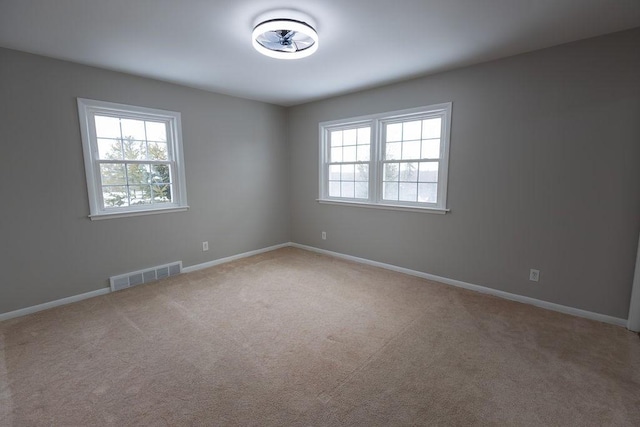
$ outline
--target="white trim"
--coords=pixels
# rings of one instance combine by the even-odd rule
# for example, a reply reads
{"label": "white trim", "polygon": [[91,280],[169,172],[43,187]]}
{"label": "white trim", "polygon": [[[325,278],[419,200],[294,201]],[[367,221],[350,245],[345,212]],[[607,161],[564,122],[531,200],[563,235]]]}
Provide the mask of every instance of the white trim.
{"label": "white trim", "polygon": [[630,300],[629,317],[627,325],[628,329],[635,332],[640,332],[640,239],[639,239],[635,269],[631,296]]}
{"label": "white trim", "polygon": [[391,210],[402,211],[408,211],[437,214],[445,214],[450,211],[450,209],[446,209],[427,207],[394,205],[386,204],[380,204],[364,202],[356,202],[340,200],[326,199],[317,199],[316,201],[321,204],[354,206],[367,208]]}
{"label": "white trim", "polygon": [[92,221],[95,220],[101,220],[126,217],[148,215],[157,214],[178,212],[187,211],[189,208],[189,206],[184,206],[182,207],[168,208],[152,209],[141,211],[118,212],[89,215],[89,217]]}
{"label": "white trim", "polygon": [[111,292],[110,288],[107,287],[93,291],[60,299],[33,306],[28,307],[0,314],[0,321],[2,321],[30,314],[56,307],[103,295],[105,295]]}
{"label": "white trim", "polygon": [[[377,267],[434,281],[449,285],[495,296],[501,298],[539,307],[541,308],[602,322],[618,326],[627,327],[628,320],[536,299],[465,282],[392,265],[305,245],[291,242],[280,244],[235,255],[183,268],[181,273],[188,273],[259,254],[287,247],[292,247]],[[93,291],[13,311],[0,314],[0,321],[35,313],[44,310],[98,296],[107,294],[111,292],[110,287]]]}
{"label": "white trim", "polygon": [[185,266],[182,270],[183,273],[187,273],[208,268],[240,259],[287,247],[291,246],[293,243],[288,242],[286,243],[280,244],[264,248],[246,252],[215,260],[186,267]]}
{"label": "white trim", "polygon": [[[424,209],[429,209],[447,212],[448,175],[452,113],[452,102],[448,102],[426,106],[350,118],[319,122],[319,174],[318,201],[327,202],[345,202],[345,206],[351,203],[360,206],[365,204],[372,205],[395,206]],[[385,144],[383,132],[385,124],[413,120],[423,120],[432,117],[441,117],[440,156],[436,159],[420,159],[410,160],[416,162],[429,161],[438,162],[437,199],[435,203],[390,201],[383,199],[383,186],[382,179],[384,163],[393,161],[385,161],[383,154]],[[369,199],[363,199],[336,197],[329,197],[329,166],[339,164],[350,164],[353,163],[365,163],[369,165]],[[370,129],[370,143],[371,147],[370,160],[366,162],[329,162],[330,158],[329,136],[332,131],[351,129],[367,125]],[[409,160],[396,160],[401,163]]]}
{"label": "white trim", "polygon": [[343,259],[390,270],[458,287],[499,297],[505,299],[523,303],[554,311],[611,324],[618,326],[626,327],[628,320],[558,304],[494,289],[457,280],[430,274],[401,267],[344,254],[300,244],[296,243],[291,243],[292,247],[310,251]]}
{"label": "white trim", "polygon": [[[41,304],[20,309],[4,313],[0,313],[0,321],[22,316],[34,313],[59,306],[110,293],[111,289],[109,287],[105,288],[48,302]],[[292,246],[290,242],[280,244],[247,252],[203,263],[182,268],[180,273],[187,273],[215,266],[221,264],[282,248]],[[142,272],[146,270],[140,270],[137,272]]]}
{"label": "white trim", "polygon": [[[77,101],[89,202],[90,219],[98,219],[102,216],[112,218],[130,216],[131,213],[137,214],[158,213],[172,209],[176,210],[187,207],[187,196],[181,122],[181,113],[172,111],[87,99],[78,97]],[[167,140],[168,160],[158,163],[170,165],[172,189],[172,202],[160,204],[157,208],[152,205],[139,205],[115,208],[105,208],[103,198],[101,180],[99,167],[104,161],[98,158],[98,151],[95,118],[97,114],[123,118],[158,121],[164,123],[167,127]],[[124,164],[147,163],[156,163],[151,161],[123,161]]]}

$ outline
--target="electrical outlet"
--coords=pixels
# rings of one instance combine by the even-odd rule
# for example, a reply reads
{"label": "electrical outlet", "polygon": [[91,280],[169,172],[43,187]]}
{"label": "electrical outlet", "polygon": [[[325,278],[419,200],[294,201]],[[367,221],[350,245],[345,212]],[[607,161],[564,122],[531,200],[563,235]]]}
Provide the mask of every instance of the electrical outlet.
{"label": "electrical outlet", "polygon": [[538,282],[540,277],[540,271],[535,269],[530,269],[529,281]]}
{"label": "electrical outlet", "polygon": [[321,237],[322,235],[322,240],[326,240],[327,238],[327,233],[324,231],[322,231]]}
{"label": "electrical outlet", "polygon": [[209,250],[209,246],[208,241],[204,241],[203,243],[202,241],[202,251],[207,251]]}

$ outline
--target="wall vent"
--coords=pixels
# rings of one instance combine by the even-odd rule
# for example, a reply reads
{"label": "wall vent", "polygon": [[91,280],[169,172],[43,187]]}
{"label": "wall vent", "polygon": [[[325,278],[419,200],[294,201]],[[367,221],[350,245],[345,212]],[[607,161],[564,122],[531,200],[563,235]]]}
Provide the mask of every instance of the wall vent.
{"label": "wall vent", "polygon": [[141,284],[151,282],[174,275],[180,274],[182,270],[182,261],[176,262],[137,271],[115,276],[109,277],[111,290],[115,291],[124,289]]}

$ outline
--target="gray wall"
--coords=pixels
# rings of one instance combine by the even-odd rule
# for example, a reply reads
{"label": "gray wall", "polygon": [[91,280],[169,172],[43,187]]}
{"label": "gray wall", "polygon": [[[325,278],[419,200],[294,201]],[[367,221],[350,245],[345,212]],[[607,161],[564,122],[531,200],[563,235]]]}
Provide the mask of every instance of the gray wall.
{"label": "gray wall", "polygon": [[[318,102],[289,109],[292,187],[292,241],[348,254],[621,318],[627,318],[640,220],[640,29],[636,29]],[[318,204],[318,122],[438,103],[453,101],[448,200],[449,214],[441,215]],[[529,268],[541,269],[541,281],[537,284],[528,281]],[[323,229],[329,235],[326,241],[320,240]]]}
{"label": "gray wall", "polygon": [[[283,110],[279,107],[7,50],[0,48],[0,194],[0,313],[107,287],[106,277],[176,260],[187,266],[292,240],[301,243],[622,318],[627,318],[640,216],[640,32],[637,29]],[[318,122],[443,102],[453,101],[451,156],[449,175],[449,214],[441,215],[318,205]],[[82,97],[180,111],[182,116],[189,212],[95,221],[90,221],[75,97]],[[529,268],[541,269],[540,284],[527,281]],[[210,252],[200,251],[203,240],[210,241]],[[319,239],[322,230],[329,232],[327,241]]]}
{"label": "gray wall", "polygon": [[[187,266],[290,241],[289,167],[285,109],[272,105],[230,97],[4,49],[0,49],[0,192],[2,199],[0,210],[0,313],[103,288],[109,276],[178,260]],[[95,221],[88,220],[89,209],[76,102],[76,96],[182,112],[183,137],[189,210],[185,212]],[[201,242],[207,240],[211,244],[208,252],[201,252]]]}

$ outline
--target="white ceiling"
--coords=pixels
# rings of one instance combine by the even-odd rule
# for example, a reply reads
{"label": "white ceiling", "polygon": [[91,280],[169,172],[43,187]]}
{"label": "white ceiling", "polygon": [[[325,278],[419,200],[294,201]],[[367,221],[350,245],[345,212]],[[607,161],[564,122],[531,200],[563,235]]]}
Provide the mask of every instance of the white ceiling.
{"label": "white ceiling", "polygon": [[[640,0],[250,0],[0,0],[0,46],[158,79],[221,93],[283,105],[292,105],[418,76],[640,26]],[[271,9],[291,8],[309,14],[315,21],[320,40],[319,51],[311,57],[292,61],[275,60],[261,55],[251,47],[250,33],[257,17]]]}

